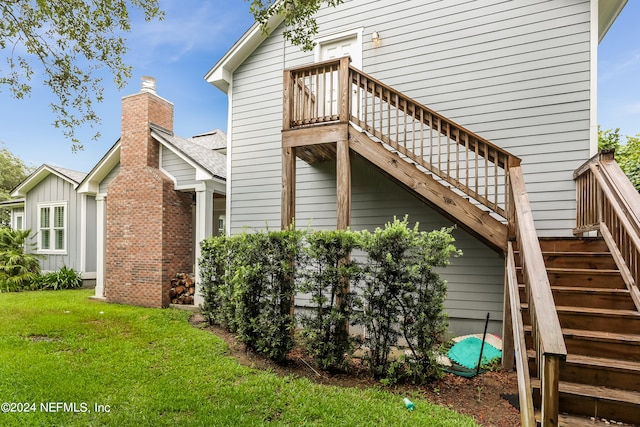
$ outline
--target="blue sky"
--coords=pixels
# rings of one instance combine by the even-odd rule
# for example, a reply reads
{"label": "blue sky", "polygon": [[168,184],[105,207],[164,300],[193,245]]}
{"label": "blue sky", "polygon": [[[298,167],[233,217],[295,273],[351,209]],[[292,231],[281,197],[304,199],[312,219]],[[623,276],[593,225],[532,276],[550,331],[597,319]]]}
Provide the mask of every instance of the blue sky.
{"label": "blue sky", "polygon": [[[88,172],[118,138],[120,131],[121,97],[139,91],[141,75],[151,75],[157,79],[157,93],[174,104],[175,120],[174,130],[178,135],[186,137],[217,128],[226,130],[227,118],[227,100],[224,94],[204,81],[205,74],[252,23],[248,2],[241,0],[212,1],[194,0],[168,1],[161,0],[161,6],[166,12],[165,21],[146,24],[140,19],[128,38],[130,51],[125,60],[133,67],[133,76],[124,89],[118,91],[109,79],[105,79],[105,101],[96,108],[102,123],[94,129],[85,129],[78,132],[85,146],[84,152],[71,153],[71,141],[65,139],[60,130],[53,127],[54,117],[49,108],[52,98],[47,89],[34,78],[31,98],[20,100],[11,98],[6,88],[0,87],[0,142],[29,165],[36,166],[46,163]],[[640,135],[640,24],[640,0],[630,0],[599,47],[598,86],[598,123],[605,129],[620,127],[623,135]],[[97,142],[89,139],[98,130],[102,136]]]}

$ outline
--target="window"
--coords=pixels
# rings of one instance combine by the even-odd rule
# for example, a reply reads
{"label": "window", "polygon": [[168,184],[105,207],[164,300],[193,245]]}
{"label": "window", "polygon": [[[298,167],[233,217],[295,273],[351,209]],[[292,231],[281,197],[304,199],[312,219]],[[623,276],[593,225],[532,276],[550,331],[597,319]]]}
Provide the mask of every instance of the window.
{"label": "window", "polygon": [[38,219],[39,229],[38,248],[40,251],[53,252],[66,252],[66,203],[57,203],[57,204],[39,205]]}
{"label": "window", "polygon": [[21,212],[19,212],[14,214],[14,226],[13,228],[17,230],[23,230],[24,226],[23,222],[24,220],[24,214]]}

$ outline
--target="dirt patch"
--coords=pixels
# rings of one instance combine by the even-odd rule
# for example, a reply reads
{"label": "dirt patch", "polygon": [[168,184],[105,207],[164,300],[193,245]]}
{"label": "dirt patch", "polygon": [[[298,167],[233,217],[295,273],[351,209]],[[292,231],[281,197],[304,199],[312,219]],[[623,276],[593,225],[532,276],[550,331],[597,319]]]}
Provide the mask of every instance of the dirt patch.
{"label": "dirt patch", "polygon": [[60,338],[56,337],[52,337],[45,335],[29,335],[27,338],[33,342],[56,342],[60,341]]}
{"label": "dirt patch", "polygon": [[[447,373],[440,381],[424,386],[405,386],[389,387],[388,390],[401,396],[408,395],[419,395],[434,403],[444,406],[474,418],[478,424],[485,426],[504,427],[520,426],[520,415],[518,410],[505,399],[518,394],[516,373],[508,372],[487,372],[470,379]],[[285,366],[278,365],[256,354],[246,350],[244,345],[236,340],[234,335],[219,327],[209,326],[202,314],[194,314],[189,321],[194,326],[209,331],[220,337],[227,343],[231,354],[240,364],[259,369],[269,369],[281,375],[291,375],[307,378],[318,383],[337,386],[363,388],[373,386],[381,386],[379,382],[370,377],[367,371],[355,361],[352,372],[348,374],[333,374],[316,369],[300,350],[292,351]]]}

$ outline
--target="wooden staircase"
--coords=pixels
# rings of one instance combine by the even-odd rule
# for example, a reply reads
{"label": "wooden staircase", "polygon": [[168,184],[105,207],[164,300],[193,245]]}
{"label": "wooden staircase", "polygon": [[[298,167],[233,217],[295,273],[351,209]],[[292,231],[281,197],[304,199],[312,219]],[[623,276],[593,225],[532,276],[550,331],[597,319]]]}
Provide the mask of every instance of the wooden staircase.
{"label": "wooden staircase", "polygon": [[[629,423],[640,422],[640,316],[628,289],[603,238],[571,238],[557,239],[543,238],[540,243],[567,350],[566,360],[560,371],[559,397],[560,425],[577,425],[589,421],[591,417]],[[535,407],[540,405],[540,381],[536,378],[538,369],[532,344],[527,303],[522,303],[522,311],[525,324],[528,360]],[[522,281],[519,252],[515,251],[519,281]],[[526,301],[525,286],[520,285],[520,301]]]}
{"label": "wooden staircase", "polygon": [[359,155],[505,257],[504,354],[515,354],[514,359],[502,358],[505,368],[517,367],[522,426],[593,425],[589,417],[640,424],[640,290],[640,197],[609,155],[589,160],[574,173],[578,196],[575,235],[596,231],[601,238],[538,239],[519,158],[366,74],[350,66],[348,57],[284,70],[282,149],[282,228],[290,227],[295,217],[296,157],[310,164],[331,160],[336,160],[337,229],[350,227],[351,182],[350,155]]}

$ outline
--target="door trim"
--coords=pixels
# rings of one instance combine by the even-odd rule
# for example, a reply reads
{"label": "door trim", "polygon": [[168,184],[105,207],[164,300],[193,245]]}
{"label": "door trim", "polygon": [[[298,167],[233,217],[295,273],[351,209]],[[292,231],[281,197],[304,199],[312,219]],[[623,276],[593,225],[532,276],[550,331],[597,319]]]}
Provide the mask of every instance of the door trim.
{"label": "door trim", "polygon": [[356,36],[357,42],[357,47],[352,55],[352,64],[362,70],[363,57],[362,52],[363,54],[363,34],[364,28],[362,27],[357,28],[337,33],[334,33],[318,37],[314,40],[316,44],[314,48],[314,62],[320,62],[321,54],[321,45],[336,42]]}

